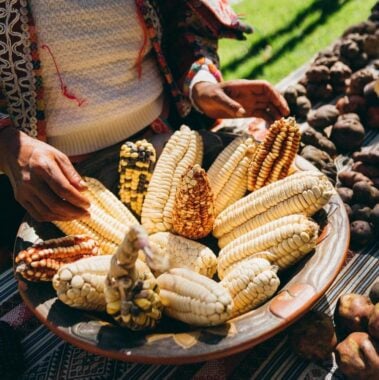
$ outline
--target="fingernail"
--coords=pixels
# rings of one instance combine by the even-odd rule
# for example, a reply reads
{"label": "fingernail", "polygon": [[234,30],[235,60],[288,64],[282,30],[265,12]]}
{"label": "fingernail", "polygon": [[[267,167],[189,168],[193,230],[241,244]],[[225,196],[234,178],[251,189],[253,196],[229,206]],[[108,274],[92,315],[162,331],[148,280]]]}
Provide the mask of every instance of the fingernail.
{"label": "fingernail", "polygon": [[80,180],[79,185],[80,187],[84,188],[88,188],[88,187],[87,183],[83,180]]}
{"label": "fingernail", "polygon": [[246,115],[246,112],[244,108],[240,107],[236,113],[237,118],[238,117],[242,117]]}

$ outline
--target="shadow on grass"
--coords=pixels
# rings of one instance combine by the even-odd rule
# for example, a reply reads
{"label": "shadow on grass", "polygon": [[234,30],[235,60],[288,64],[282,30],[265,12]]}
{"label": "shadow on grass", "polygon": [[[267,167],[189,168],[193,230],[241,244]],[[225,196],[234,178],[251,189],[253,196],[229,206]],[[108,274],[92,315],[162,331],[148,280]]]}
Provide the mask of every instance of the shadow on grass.
{"label": "shadow on grass", "polygon": [[231,71],[236,70],[238,66],[267,46],[271,44],[276,39],[291,32],[299,26],[307,18],[316,12],[320,12],[319,16],[309,25],[301,31],[301,35],[295,36],[289,40],[266,61],[254,67],[247,76],[250,78],[255,77],[262,74],[264,68],[271,64],[281,57],[283,53],[289,50],[293,50],[298,43],[303,39],[303,36],[311,33],[319,26],[324,23],[339,10],[351,0],[315,0],[310,6],[298,12],[292,20],[283,27],[268,35],[263,37],[259,40],[251,45],[247,53],[241,57],[239,57],[223,67],[224,71]]}

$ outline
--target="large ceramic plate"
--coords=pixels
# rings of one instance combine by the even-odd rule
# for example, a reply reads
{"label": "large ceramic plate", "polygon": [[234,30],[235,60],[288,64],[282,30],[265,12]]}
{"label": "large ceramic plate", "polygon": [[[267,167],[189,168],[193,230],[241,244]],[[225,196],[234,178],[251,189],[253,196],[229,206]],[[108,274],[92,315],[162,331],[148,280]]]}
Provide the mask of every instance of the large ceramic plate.
{"label": "large ceramic plate", "polygon": [[[281,290],[276,296],[259,308],[216,328],[194,328],[169,319],[163,320],[158,329],[147,333],[135,333],[116,326],[105,314],[84,312],[70,308],[58,300],[50,283],[31,283],[20,279],[19,288],[21,295],[28,306],[40,320],[44,324],[63,339],[79,347],[94,353],[121,360],[147,363],[178,364],[209,360],[233,354],[247,349],[267,339],[287,327],[308,310],[324,293],[336,276],[344,262],[349,240],[349,228],[348,219],[342,202],[338,196],[334,195],[326,207],[327,221],[314,254],[310,255],[289,272],[282,274],[281,278],[282,284]],[[16,243],[15,252],[26,248],[40,238],[45,239],[62,235],[53,225],[36,223],[26,218],[20,227]],[[300,170],[315,170],[315,168],[299,157],[295,163]]]}

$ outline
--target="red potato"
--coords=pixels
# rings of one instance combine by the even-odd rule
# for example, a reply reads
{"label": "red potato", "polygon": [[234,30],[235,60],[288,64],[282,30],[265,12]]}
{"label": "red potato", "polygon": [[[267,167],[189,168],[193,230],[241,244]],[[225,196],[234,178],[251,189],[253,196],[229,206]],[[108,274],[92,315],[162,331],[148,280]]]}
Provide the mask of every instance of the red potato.
{"label": "red potato", "polygon": [[378,380],[379,368],[379,347],[378,343],[371,339],[367,333],[359,332],[354,332],[347,337],[347,338],[337,345],[336,350],[336,358],[340,371],[350,379],[359,380]]}
{"label": "red potato", "polygon": [[374,306],[368,297],[363,295],[351,293],[352,294],[346,294],[341,296],[338,301],[335,318],[336,320],[336,324],[346,332],[363,331],[367,331],[369,317],[374,308]]}

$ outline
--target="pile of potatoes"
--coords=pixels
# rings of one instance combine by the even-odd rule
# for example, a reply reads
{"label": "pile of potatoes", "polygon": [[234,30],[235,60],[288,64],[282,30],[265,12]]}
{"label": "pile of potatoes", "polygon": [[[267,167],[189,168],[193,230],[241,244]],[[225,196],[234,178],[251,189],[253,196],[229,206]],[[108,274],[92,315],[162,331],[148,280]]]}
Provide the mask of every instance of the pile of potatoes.
{"label": "pile of potatoes", "polygon": [[353,164],[351,168],[343,171],[338,174],[339,184],[337,191],[345,204],[345,207],[351,223],[351,244],[353,248],[358,248],[366,244],[379,236],[379,143],[370,147],[365,147],[360,151],[353,154]]}
{"label": "pile of potatoes", "polygon": [[349,378],[354,379],[374,380],[379,378],[379,277],[371,288],[369,296],[357,294],[345,294],[340,297],[334,315],[334,323],[331,317],[321,312],[311,311],[291,328],[289,335],[291,346],[296,353],[302,357],[310,360],[321,361],[329,359],[334,351],[340,371]]}

